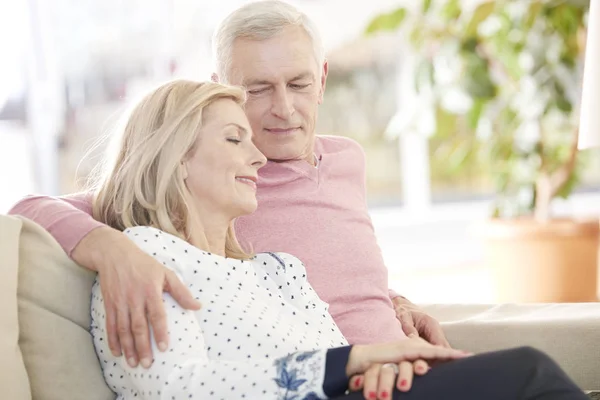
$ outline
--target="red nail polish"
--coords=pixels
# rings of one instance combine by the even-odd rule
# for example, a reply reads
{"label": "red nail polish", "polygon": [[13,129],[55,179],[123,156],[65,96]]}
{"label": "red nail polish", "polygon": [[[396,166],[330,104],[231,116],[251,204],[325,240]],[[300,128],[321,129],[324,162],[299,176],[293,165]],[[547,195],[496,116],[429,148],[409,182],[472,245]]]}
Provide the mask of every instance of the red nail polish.
{"label": "red nail polish", "polygon": [[357,388],[358,387],[360,386],[362,381],[361,378],[362,377],[357,377],[355,380],[354,384]]}
{"label": "red nail polish", "polygon": [[400,382],[400,386],[402,387],[406,387],[408,383],[407,380],[403,380]]}
{"label": "red nail polish", "polygon": [[381,397],[385,399],[386,398],[388,397],[388,392],[384,391],[381,393]]}
{"label": "red nail polish", "polygon": [[369,395],[369,399],[376,399],[377,397],[376,393],[374,392],[370,392]]}

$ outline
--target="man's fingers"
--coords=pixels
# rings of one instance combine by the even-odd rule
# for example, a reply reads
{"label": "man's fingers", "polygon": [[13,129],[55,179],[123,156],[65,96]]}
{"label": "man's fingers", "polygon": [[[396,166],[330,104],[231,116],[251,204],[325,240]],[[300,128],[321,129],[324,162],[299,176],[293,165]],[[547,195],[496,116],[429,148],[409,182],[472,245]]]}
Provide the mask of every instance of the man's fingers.
{"label": "man's fingers", "polygon": [[401,314],[400,314],[398,318],[400,320],[403,331],[406,335],[410,337],[419,335],[417,330],[415,326],[414,327],[414,322],[410,313],[409,312],[405,312]]}
{"label": "man's fingers", "polygon": [[143,306],[135,306],[131,307],[131,333],[132,331],[136,351],[139,358],[140,362],[144,368],[149,368],[152,361],[152,355],[149,330],[145,307]]}
{"label": "man's fingers", "polygon": [[197,310],[201,308],[200,302],[194,298],[187,286],[180,281],[176,275],[176,274],[171,271],[166,271],[166,282],[165,286],[164,291],[169,293],[180,306],[185,309],[193,310]]}
{"label": "man's fingers", "polygon": [[117,309],[117,331],[122,350],[130,367],[136,367],[138,363],[137,355],[135,350],[133,337],[131,333],[131,326],[129,312],[126,306]]}
{"label": "man's fingers", "polygon": [[148,317],[154,337],[156,343],[159,350],[163,352],[167,350],[169,341],[168,332],[167,317],[164,304],[162,300],[162,293],[155,294],[157,295],[152,296],[147,299],[146,307],[148,311]]}
{"label": "man's fingers", "polygon": [[436,345],[442,346],[447,348],[451,348],[451,346],[445,337],[445,336],[441,328],[437,327],[439,328],[433,331],[430,333],[428,340],[431,344]]}
{"label": "man's fingers", "polygon": [[436,320],[426,314],[420,313],[412,316],[413,320],[421,336],[431,344],[450,348],[451,347],[445,336],[445,335],[441,326]]}
{"label": "man's fingers", "polygon": [[106,329],[108,344],[111,351],[114,356],[118,357],[122,355],[118,332],[117,329],[117,313],[114,304],[110,302],[105,298],[104,303],[105,308],[106,324]]}

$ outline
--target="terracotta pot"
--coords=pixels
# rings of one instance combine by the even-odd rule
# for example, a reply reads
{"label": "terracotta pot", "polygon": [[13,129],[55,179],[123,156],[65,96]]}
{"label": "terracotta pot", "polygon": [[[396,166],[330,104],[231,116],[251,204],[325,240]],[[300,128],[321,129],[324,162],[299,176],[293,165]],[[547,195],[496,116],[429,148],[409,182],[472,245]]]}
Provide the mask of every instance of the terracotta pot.
{"label": "terracotta pot", "polygon": [[477,231],[484,240],[484,253],[486,266],[490,269],[496,302],[535,302],[593,302],[598,300],[597,291],[600,223],[598,219],[588,220],[555,219],[544,223],[529,219],[490,220],[478,227]]}

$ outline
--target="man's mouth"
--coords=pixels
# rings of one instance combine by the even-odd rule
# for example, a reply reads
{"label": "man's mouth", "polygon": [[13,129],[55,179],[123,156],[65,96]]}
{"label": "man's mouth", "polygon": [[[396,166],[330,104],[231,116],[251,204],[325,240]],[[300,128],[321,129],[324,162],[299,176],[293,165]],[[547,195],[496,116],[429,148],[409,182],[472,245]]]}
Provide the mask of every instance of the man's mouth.
{"label": "man's mouth", "polygon": [[282,135],[291,134],[295,132],[301,128],[299,127],[290,127],[288,128],[264,128],[269,132],[275,134]]}

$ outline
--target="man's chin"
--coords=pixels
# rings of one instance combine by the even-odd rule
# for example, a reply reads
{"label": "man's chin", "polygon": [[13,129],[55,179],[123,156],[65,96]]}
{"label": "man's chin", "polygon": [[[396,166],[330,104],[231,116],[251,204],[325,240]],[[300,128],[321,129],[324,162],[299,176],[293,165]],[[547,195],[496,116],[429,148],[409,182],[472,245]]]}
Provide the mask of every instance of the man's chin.
{"label": "man's chin", "polygon": [[291,148],[285,148],[289,146],[281,145],[273,145],[269,146],[263,146],[263,148],[258,148],[269,161],[279,162],[283,162],[292,160],[296,159],[298,152]]}

